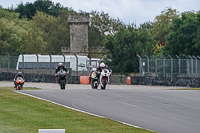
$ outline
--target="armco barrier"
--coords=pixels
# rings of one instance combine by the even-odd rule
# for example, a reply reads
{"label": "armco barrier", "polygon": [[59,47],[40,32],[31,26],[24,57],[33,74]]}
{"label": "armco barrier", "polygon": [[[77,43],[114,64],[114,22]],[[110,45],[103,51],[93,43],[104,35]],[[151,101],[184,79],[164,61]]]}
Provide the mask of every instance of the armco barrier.
{"label": "armco barrier", "polygon": [[80,84],[89,84],[89,76],[80,76]]}

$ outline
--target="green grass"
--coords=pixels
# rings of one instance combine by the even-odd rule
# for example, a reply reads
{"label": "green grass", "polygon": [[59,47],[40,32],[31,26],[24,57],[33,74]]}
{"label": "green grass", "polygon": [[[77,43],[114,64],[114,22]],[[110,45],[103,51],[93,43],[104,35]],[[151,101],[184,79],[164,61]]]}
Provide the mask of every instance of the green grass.
{"label": "green grass", "polygon": [[180,88],[178,89],[166,89],[169,90],[200,90],[200,88]]}
{"label": "green grass", "polygon": [[[8,87],[0,87],[0,133],[38,133],[38,129],[65,129],[66,133],[97,133],[95,132],[102,133],[152,133],[152,132],[144,129],[136,128],[105,118],[101,118],[87,114],[72,110],[52,103],[34,98],[14,92],[14,88]],[[38,89],[36,88],[24,88],[24,90],[33,89]]]}

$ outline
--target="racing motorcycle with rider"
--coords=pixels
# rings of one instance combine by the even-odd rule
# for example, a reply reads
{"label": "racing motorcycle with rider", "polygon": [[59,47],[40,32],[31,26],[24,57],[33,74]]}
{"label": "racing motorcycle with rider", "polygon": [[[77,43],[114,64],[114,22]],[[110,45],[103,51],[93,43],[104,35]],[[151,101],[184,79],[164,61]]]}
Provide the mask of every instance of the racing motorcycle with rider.
{"label": "racing motorcycle with rider", "polygon": [[101,85],[101,89],[105,89],[107,84],[111,84],[111,78],[112,70],[106,65],[104,64],[106,63],[101,62],[99,66],[97,68],[98,73],[99,72],[97,76]]}
{"label": "racing motorcycle with rider", "polygon": [[23,74],[20,72],[18,72],[16,76],[15,74],[14,81],[14,88],[17,90],[22,90],[23,88],[23,87],[25,80]]}
{"label": "racing motorcycle with rider", "polygon": [[61,89],[65,89],[65,86],[67,82],[68,84],[67,78],[67,74],[69,74],[69,72],[66,67],[67,66],[62,65],[64,64],[60,62],[56,68],[55,73],[56,79],[56,83],[60,83],[59,84],[61,88]]}

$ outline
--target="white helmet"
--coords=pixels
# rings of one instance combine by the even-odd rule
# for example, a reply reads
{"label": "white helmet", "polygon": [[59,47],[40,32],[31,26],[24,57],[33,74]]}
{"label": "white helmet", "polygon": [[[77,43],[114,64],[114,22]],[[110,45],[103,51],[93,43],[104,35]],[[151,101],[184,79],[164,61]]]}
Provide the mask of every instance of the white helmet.
{"label": "white helmet", "polygon": [[100,68],[105,68],[105,63],[102,62],[100,65]]}
{"label": "white helmet", "polygon": [[97,69],[96,68],[92,68],[92,71],[96,71]]}

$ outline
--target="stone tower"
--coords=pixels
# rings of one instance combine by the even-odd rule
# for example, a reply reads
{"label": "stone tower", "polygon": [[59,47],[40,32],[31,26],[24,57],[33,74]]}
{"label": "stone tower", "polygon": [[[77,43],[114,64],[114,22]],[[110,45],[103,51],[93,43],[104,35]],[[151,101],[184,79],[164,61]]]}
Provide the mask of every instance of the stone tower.
{"label": "stone tower", "polygon": [[68,22],[70,26],[70,54],[85,55],[89,54],[88,53],[88,25],[90,21],[89,14],[90,13],[75,13],[71,14],[68,14]]}

